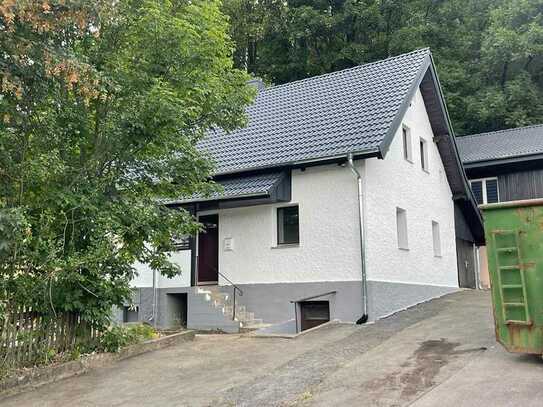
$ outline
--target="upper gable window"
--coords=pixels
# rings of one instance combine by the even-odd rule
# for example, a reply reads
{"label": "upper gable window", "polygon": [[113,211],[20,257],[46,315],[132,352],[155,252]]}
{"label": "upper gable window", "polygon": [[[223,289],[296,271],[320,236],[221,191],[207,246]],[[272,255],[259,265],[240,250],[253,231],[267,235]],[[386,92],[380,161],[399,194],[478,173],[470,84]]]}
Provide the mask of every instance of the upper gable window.
{"label": "upper gable window", "polygon": [[410,129],[406,126],[402,126],[403,153],[404,159],[412,163],[413,161],[412,141]]}
{"label": "upper gable window", "polygon": [[428,172],[429,171],[428,164],[428,148],[426,140],[422,138],[420,138],[419,143],[420,149],[420,153],[421,167],[424,171]]}

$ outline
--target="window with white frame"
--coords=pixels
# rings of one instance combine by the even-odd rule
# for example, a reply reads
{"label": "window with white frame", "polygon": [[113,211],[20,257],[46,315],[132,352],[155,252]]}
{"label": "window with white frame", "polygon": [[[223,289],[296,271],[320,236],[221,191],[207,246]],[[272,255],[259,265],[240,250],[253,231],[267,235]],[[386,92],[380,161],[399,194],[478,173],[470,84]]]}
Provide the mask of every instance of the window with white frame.
{"label": "window with white frame", "polygon": [[407,126],[403,125],[402,128],[403,151],[403,153],[404,159],[410,162],[413,162],[413,156],[412,145],[411,132],[410,130]]}
{"label": "window with white frame", "polygon": [[407,217],[406,210],[398,207],[396,209],[397,232],[397,236],[398,248],[401,249],[408,250],[409,246],[408,245],[408,236],[407,221]]}
{"label": "window with white frame", "polygon": [[439,223],[435,221],[432,221],[432,230],[433,244],[433,248],[434,256],[437,257],[441,257],[441,247],[440,230]]}
{"label": "window with white frame", "polygon": [[489,178],[475,179],[470,181],[471,188],[474,196],[478,204],[484,204],[495,203],[499,202],[499,192],[498,181],[496,177]]}
{"label": "window with white frame", "polygon": [[420,137],[419,141],[420,153],[421,167],[423,170],[428,172],[429,168],[428,167],[428,148],[426,140]]}

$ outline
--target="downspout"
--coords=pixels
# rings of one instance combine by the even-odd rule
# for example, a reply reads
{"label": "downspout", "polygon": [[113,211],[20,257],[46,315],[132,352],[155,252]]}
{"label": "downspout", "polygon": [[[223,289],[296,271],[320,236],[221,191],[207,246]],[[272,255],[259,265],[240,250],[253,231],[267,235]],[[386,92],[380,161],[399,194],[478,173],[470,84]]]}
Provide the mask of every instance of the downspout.
{"label": "downspout", "polygon": [[156,269],[153,269],[153,294],[152,311],[152,315],[150,319],[148,319],[152,321],[154,327],[156,328],[157,324],[156,322],[157,310],[157,273]]}
{"label": "downspout", "polygon": [[358,324],[365,324],[368,320],[368,301],[367,288],[366,265],[365,246],[366,248],[365,218],[365,212],[363,194],[363,185],[362,178],[359,172],[356,168],[353,161],[353,155],[348,153],[347,160],[347,164],[348,166],[355,176],[357,181],[358,195],[359,219],[360,248],[361,266],[361,273],[362,305],[362,316],[355,322]]}

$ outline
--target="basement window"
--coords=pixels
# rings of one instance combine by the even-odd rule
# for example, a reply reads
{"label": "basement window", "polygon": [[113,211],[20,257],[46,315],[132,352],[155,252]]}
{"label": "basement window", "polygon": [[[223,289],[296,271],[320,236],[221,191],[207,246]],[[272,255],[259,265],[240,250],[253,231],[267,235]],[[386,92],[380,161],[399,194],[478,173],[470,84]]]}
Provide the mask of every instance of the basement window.
{"label": "basement window", "polygon": [[396,209],[397,231],[398,248],[404,250],[409,250],[408,242],[408,238],[407,219],[406,210],[398,207]]}
{"label": "basement window", "polygon": [[295,244],[299,244],[299,207],[297,206],[292,206],[277,208],[277,245]]}
{"label": "basement window", "polygon": [[433,248],[434,256],[437,257],[441,257],[442,253],[441,252],[441,247],[440,230],[439,223],[434,221],[432,221],[432,230],[433,244]]}
{"label": "basement window", "polygon": [[403,153],[404,159],[412,163],[413,161],[412,141],[411,137],[411,133],[410,129],[406,126],[402,126]]}

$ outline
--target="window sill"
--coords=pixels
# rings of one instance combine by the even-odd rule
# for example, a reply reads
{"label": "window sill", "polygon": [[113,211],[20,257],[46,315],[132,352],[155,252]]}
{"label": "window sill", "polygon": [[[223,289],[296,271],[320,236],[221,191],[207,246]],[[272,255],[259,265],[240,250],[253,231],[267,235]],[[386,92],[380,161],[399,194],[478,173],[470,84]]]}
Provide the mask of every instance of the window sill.
{"label": "window sill", "polygon": [[422,171],[429,175],[430,174],[429,170],[423,168]]}
{"label": "window sill", "polygon": [[409,248],[399,247],[398,249],[402,251],[404,251],[409,252],[410,250]]}
{"label": "window sill", "polygon": [[271,249],[280,249],[295,248],[300,247],[300,244],[298,243],[293,243],[289,244],[279,244],[275,246],[272,246]]}
{"label": "window sill", "polygon": [[434,255],[434,258],[438,258],[440,259],[444,256],[440,255]]}

